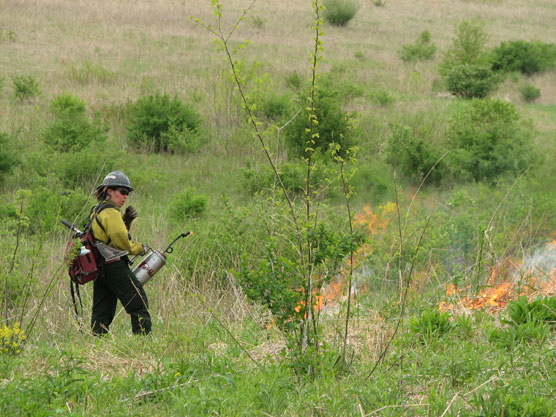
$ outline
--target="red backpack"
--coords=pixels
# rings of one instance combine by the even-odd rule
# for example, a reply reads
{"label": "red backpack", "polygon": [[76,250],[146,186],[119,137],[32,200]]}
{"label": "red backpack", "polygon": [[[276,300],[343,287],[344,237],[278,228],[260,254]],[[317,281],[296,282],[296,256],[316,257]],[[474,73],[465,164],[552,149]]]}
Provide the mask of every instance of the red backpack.
{"label": "red backpack", "polygon": [[[104,228],[97,218],[98,213],[106,208],[111,206],[107,204],[99,204],[92,209],[89,217],[89,221],[86,228],[83,232],[73,226],[65,220],[60,220],[63,224],[75,232],[74,239],[67,244],[65,259],[68,265],[68,274],[73,282],[81,285],[96,280],[102,272],[104,259],[100,254],[95,242],[94,236],[92,230],[92,223],[95,219],[100,226],[104,231]],[[80,247],[76,247],[77,239],[80,241]]]}

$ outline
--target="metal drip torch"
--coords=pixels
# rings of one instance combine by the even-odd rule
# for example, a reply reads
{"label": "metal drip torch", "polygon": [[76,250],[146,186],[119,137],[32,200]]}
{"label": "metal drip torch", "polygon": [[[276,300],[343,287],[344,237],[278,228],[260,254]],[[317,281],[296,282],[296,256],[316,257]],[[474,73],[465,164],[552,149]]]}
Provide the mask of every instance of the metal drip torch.
{"label": "metal drip torch", "polygon": [[[191,232],[187,232],[182,234],[172,241],[164,251],[160,252],[150,247],[151,253],[138,264],[132,271],[139,282],[143,285],[153,277],[166,263],[166,254],[169,254],[173,252],[172,246],[178,239],[189,236]],[[132,263],[136,258],[136,256],[132,261]]]}

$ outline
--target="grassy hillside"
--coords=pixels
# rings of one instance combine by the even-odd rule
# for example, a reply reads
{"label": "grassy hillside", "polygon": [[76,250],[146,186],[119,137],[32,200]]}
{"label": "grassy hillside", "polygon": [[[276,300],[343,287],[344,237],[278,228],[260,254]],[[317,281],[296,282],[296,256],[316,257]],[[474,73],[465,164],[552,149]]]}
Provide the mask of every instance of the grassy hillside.
{"label": "grassy hillside", "polygon": [[[467,99],[451,94],[441,73],[463,21],[485,32],[479,65],[492,65],[492,51],[513,40],[538,45],[551,61],[556,8],[550,1],[486,0],[357,0],[358,11],[345,27],[323,21],[316,108],[330,106],[318,125],[334,120],[332,130],[349,119],[345,138],[334,130],[333,139],[358,148],[355,164],[339,165],[324,147],[311,156],[313,193],[306,194],[307,150],[303,121],[311,89],[311,55],[315,48],[315,16],[311,1],[223,1],[222,26],[226,32],[244,15],[228,42],[240,81],[290,199],[285,199],[247,115],[225,54],[215,44],[214,35],[190,18],[218,27],[211,1],[133,1],[5,0],[0,6],[0,353],[0,415],[84,415],[499,416],[553,416],[556,412],[555,260],[552,240],[555,227],[556,73],[554,65],[530,75],[515,71],[495,73],[496,84],[486,98]],[[140,212],[132,231],[136,239],[160,250],[186,229],[195,233],[176,244],[167,264],[146,287],[153,318],[153,335],[141,339],[130,334],[127,314],[120,306],[109,335],[99,339],[88,334],[92,287],[83,286],[81,319],[75,318],[63,258],[69,235],[59,221],[63,218],[81,225],[94,202],[93,191],[108,171],[122,169],[136,188],[128,201]],[[198,129],[164,135],[184,147],[157,152],[154,145],[139,146],[128,135],[140,99],[165,95],[189,106],[201,117]],[[416,44],[426,30],[437,52],[426,60],[402,60],[403,47]],[[56,110],[73,102],[74,113]]]}

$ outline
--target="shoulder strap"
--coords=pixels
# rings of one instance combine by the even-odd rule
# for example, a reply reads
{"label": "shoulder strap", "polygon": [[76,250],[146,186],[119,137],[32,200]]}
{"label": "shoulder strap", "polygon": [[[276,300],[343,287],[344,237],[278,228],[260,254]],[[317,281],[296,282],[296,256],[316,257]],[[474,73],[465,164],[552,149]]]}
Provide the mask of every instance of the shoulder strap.
{"label": "shoulder strap", "polygon": [[[113,206],[109,203],[105,202],[101,202],[96,206],[92,208],[89,217],[89,222],[86,229],[86,233],[90,233],[89,232],[93,233],[91,228],[93,220],[96,220],[97,223],[102,230],[106,233],[106,230],[98,218],[98,213],[107,208],[111,207]],[[110,237],[106,243],[108,245],[109,245],[111,241]],[[94,233],[93,236],[94,238]]]}

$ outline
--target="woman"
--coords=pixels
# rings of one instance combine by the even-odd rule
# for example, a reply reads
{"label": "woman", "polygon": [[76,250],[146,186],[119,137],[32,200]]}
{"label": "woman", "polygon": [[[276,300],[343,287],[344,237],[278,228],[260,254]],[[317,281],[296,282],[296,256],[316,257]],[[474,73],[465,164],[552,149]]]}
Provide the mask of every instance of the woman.
{"label": "woman", "polygon": [[[94,281],[92,316],[91,322],[92,332],[98,335],[108,332],[110,324],[114,319],[118,298],[131,318],[132,330],[134,334],[149,334],[151,330],[151,319],[148,309],[148,301],[145,291],[130,269],[127,255],[116,261],[110,261],[104,264],[103,273]],[[129,229],[132,221],[137,217],[137,213],[132,206],[128,206],[123,216],[119,210],[125,203],[132,189],[128,178],[122,171],[115,171],[108,174],[101,185],[97,189],[96,195],[99,203],[92,211],[90,215],[93,219],[91,227],[95,238],[116,249],[127,252],[132,255],[143,255],[148,251],[146,246],[130,240]]]}

